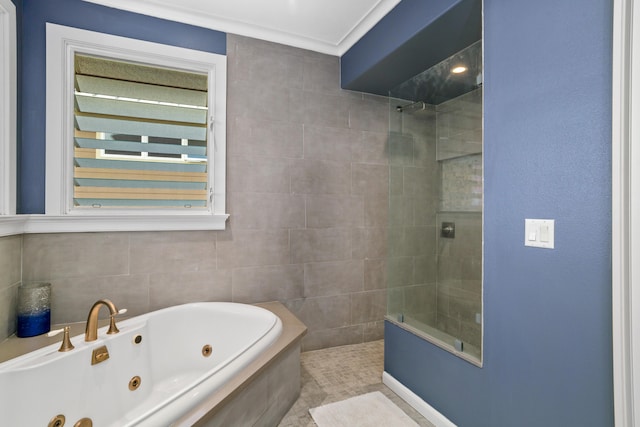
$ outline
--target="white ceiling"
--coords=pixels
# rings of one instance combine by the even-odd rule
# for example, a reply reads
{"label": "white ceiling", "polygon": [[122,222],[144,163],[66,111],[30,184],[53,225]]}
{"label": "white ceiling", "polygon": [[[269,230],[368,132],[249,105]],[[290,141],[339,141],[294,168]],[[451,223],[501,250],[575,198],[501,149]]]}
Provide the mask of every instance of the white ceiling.
{"label": "white ceiling", "polygon": [[84,0],[103,5],[226,32],[270,41],[338,56],[343,54],[383,17],[401,1],[399,0]]}

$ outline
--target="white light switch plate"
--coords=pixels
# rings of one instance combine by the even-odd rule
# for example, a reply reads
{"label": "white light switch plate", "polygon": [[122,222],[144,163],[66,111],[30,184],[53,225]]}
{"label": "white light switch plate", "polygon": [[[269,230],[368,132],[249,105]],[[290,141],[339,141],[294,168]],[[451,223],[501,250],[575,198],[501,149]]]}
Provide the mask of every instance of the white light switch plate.
{"label": "white light switch plate", "polygon": [[554,249],[554,220],[548,219],[525,219],[525,234],[524,243],[526,246]]}

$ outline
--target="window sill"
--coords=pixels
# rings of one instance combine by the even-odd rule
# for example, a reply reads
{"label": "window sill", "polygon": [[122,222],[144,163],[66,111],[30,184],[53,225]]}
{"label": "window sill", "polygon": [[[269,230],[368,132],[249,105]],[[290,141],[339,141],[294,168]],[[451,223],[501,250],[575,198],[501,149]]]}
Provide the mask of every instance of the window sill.
{"label": "window sill", "polygon": [[142,216],[138,215],[102,216],[93,215],[89,216],[62,216],[40,215],[21,215],[0,217],[0,236],[6,236],[27,233],[56,233],[79,232],[150,231],[183,231],[206,230],[224,230],[229,214],[199,215],[150,215]]}

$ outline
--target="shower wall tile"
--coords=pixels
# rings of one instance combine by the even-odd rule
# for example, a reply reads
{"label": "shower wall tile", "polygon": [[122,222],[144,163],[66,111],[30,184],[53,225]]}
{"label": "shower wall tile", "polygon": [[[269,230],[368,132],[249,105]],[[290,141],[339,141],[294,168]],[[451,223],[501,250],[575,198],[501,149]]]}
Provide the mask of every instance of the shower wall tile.
{"label": "shower wall tile", "polygon": [[358,138],[353,139],[352,150],[352,160],[357,163],[374,164],[378,164],[385,165],[389,163],[388,146],[389,135],[388,132],[381,132],[363,131],[358,133]]}
{"label": "shower wall tile", "polygon": [[[314,331],[308,331],[304,339],[303,340],[302,351],[311,351],[324,348],[354,344],[363,342],[364,338],[363,330],[366,325],[353,325],[355,326],[350,326],[331,329],[326,329]],[[368,335],[370,338],[372,335]]]}
{"label": "shower wall tile", "polygon": [[219,239],[217,244],[218,266],[219,269],[224,269],[255,266],[289,264],[290,257],[289,234],[288,230],[284,229],[282,230],[233,230],[225,235],[229,237]]}
{"label": "shower wall tile", "polygon": [[296,123],[290,123],[282,121],[261,120],[248,117],[238,117],[229,121],[229,130],[231,136],[237,143],[228,147],[228,155],[233,156],[255,156],[279,158],[303,158],[303,125]]}
{"label": "shower wall tile", "polygon": [[243,193],[237,192],[230,195],[230,212],[233,212],[232,220],[234,228],[241,229],[268,229],[291,228],[303,228],[305,225],[305,200],[303,196],[287,194],[259,193]]}
{"label": "shower wall tile", "polygon": [[374,322],[384,317],[386,313],[386,308],[387,294],[386,290],[378,290],[351,294],[351,303],[352,317],[351,322],[355,324]]}
{"label": "shower wall tile", "polygon": [[346,227],[362,227],[364,224],[364,198],[361,196],[337,195],[306,195],[306,227],[311,228]]}
{"label": "shower wall tile", "polygon": [[280,265],[234,269],[232,274],[233,294],[233,302],[252,303],[272,301],[283,301],[302,298],[303,294],[304,272],[304,266],[300,264],[293,264],[289,265]]}
{"label": "shower wall tile", "polygon": [[351,168],[348,163],[328,161],[312,160],[300,160],[292,164],[291,171],[291,192],[294,194],[332,194],[349,195]]}
{"label": "shower wall tile", "polygon": [[303,88],[305,91],[326,93],[339,95],[341,94],[340,85],[340,65],[339,58],[331,56],[317,56],[305,58],[303,65]]}
{"label": "shower wall tile", "polygon": [[388,237],[388,232],[386,227],[370,227],[364,228],[351,228],[352,238],[352,259],[379,259],[387,257]]}
{"label": "shower wall tile", "polygon": [[353,164],[352,171],[352,183],[351,194],[370,196],[388,197],[389,189],[389,167],[382,165],[358,164]]}
{"label": "shower wall tile", "polygon": [[387,97],[370,95],[366,95],[361,99],[356,99],[351,101],[349,121],[350,121],[351,128],[366,131],[387,132],[389,128],[389,102]]}
{"label": "shower wall tile", "polygon": [[338,128],[349,128],[349,106],[344,102],[344,98],[340,95],[329,94],[314,92],[313,94],[309,94],[302,99],[301,105],[296,105],[296,109],[302,107],[304,125],[331,127]]}
{"label": "shower wall tile", "polygon": [[304,159],[325,160],[346,163],[350,163],[352,155],[352,147],[361,135],[360,133],[350,129],[328,127],[304,126]]}
{"label": "shower wall tile", "polygon": [[128,257],[129,243],[129,235],[125,233],[65,233],[59,234],[23,235],[23,281],[42,281],[69,278],[78,278],[128,274],[130,262]]}
{"label": "shower wall tile", "polygon": [[381,290],[387,288],[387,259],[368,259],[364,261],[364,290]]}
{"label": "shower wall tile", "polygon": [[351,325],[351,310],[350,295],[338,295],[336,296],[318,297],[293,300],[287,302],[287,307],[308,327],[309,331],[315,331],[325,329],[332,329]]}
{"label": "shower wall tile", "polygon": [[304,297],[330,296],[357,292],[361,292],[364,288],[364,261],[345,261],[342,262],[307,263],[304,267]]}
{"label": "shower wall tile", "polygon": [[345,228],[324,228],[317,229],[291,230],[291,259],[293,263],[319,262],[326,261],[346,260],[351,258],[350,254],[351,248],[351,234],[349,229]]}
{"label": "shower wall tile", "polygon": [[228,175],[227,186],[227,190],[232,194],[236,192],[283,193],[290,193],[291,183],[290,160],[281,158],[266,158],[258,156],[247,156],[245,157],[229,157],[227,164]]}

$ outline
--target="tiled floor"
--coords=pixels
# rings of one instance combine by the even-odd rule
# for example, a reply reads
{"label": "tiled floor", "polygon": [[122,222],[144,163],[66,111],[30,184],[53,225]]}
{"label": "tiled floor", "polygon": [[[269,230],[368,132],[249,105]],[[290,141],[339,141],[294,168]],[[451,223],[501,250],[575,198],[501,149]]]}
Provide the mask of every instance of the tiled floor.
{"label": "tiled floor", "polygon": [[301,360],[302,367],[301,371],[302,385],[300,397],[281,422],[279,427],[311,427],[316,426],[307,410],[318,406],[374,391],[380,391],[398,406],[421,426],[426,427],[434,426],[402,400],[381,382],[383,367],[383,340],[368,343],[344,346],[302,353]]}

